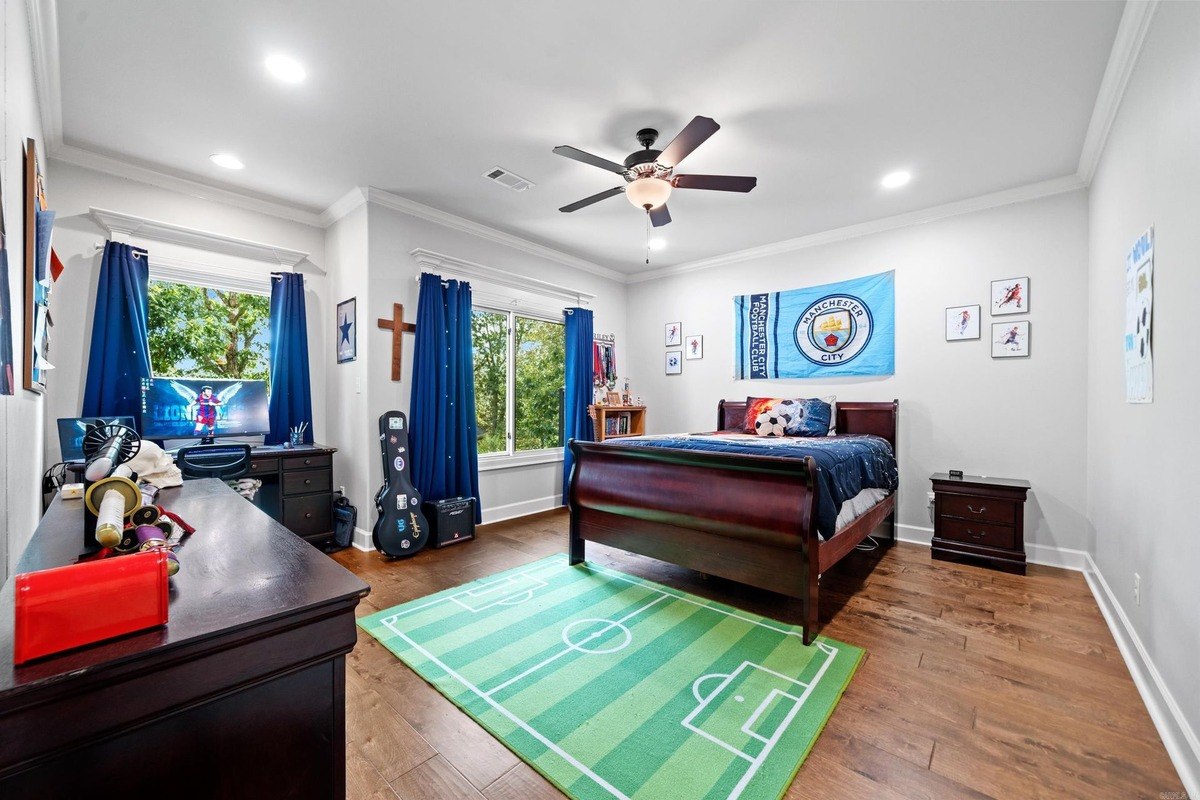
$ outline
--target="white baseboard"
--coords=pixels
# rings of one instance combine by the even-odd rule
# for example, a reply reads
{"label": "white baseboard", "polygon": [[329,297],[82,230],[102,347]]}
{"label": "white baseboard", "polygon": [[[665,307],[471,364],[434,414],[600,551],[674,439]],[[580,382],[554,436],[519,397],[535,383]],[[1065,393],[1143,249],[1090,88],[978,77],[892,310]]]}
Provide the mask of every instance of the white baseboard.
{"label": "white baseboard", "polygon": [[1090,554],[1085,554],[1087,565],[1085,576],[1135,683],[1189,797],[1200,798],[1200,740],[1186,719],[1129,619]]}
{"label": "white baseboard", "polygon": [[375,550],[373,543],[371,532],[355,527],[352,539],[352,546],[364,552],[371,552]]}
{"label": "white baseboard", "polygon": [[[1087,570],[1089,558],[1086,551],[1037,544],[1027,543],[1025,547],[1027,562],[1031,563],[1083,572]],[[898,540],[930,547],[933,529],[928,527],[900,524],[896,527]]]}
{"label": "white baseboard", "polygon": [[562,506],[561,495],[555,495],[488,508],[484,508],[482,516],[482,524],[489,524],[554,509]]}

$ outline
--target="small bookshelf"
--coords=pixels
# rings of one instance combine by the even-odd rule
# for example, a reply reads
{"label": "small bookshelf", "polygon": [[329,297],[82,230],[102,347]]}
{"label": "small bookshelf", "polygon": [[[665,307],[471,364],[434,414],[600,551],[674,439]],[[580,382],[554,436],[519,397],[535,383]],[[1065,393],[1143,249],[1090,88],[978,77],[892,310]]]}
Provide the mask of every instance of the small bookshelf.
{"label": "small bookshelf", "polygon": [[591,405],[588,412],[594,423],[595,441],[644,435],[646,406],[621,406]]}

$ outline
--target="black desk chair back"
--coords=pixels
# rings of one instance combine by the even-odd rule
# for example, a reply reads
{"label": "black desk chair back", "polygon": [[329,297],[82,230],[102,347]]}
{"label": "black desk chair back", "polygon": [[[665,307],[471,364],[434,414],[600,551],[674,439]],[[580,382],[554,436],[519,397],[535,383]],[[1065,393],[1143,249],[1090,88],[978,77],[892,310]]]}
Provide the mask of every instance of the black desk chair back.
{"label": "black desk chair back", "polygon": [[216,478],[227,480],[240,477],[249,471],[251,447],[245,444],[234,445],[225,444],[221,445],[203,445],[181,448],[176,455],[176,463],[185,478]]}

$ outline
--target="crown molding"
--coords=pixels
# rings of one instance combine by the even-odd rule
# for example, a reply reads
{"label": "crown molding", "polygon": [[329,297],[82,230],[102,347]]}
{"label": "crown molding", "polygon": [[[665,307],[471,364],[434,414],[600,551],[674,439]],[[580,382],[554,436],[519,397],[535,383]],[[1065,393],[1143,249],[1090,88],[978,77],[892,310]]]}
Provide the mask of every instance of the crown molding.
{"label": "crown molding", "polygon": [[367,203],[367,190],[363,187],[354,187],[327,207],[319,216],[321,227],[327,228],[363,205]]}
{"label": "crown molding", "polygon": [[132,237],[181,245],[208,252],[229,255],[278,265],[289,270],[308,257],[308,253],[274,245],[266,244],[164,222],[157,221],[110,210],[91,207],[89,215],[112,236],[127,240]]}
{"label": "crown molding", "polygon": [[478,279],[487,283],[530,293],[557,300],[582,304],[594,300],[594,294],[548,282],[543,280],[516,275],[508,271],[418,248],[410,252],[422,270],[453,278]]}
{"label": "crown molding", "polygon": [[190,178],[139,165],[120,159],[65,144],[52,151],[48,156],[52,159],[187,195],[285,219],[314,227],[322,227],[321,215],[309,209],[246,193],[218,187]]}
{"label": "crown molding", "polygon": [[1096,99],[1080,156],[1077,172],[1081,180],[1087,185],[1091,183],[1132,73],[1136,65],[1159,0],[1127,0]]}
{"label": "crown molding", "polygon": [[26,0],[34,78],[44,141],[44,150],[49,154],[62,145],[62,113],[59,46],[57,30],[57,0]]}
{"label": "crown molding", "polygon": [[665,277],[705,270],[765,257],[820,246],[1012,204],[1019,203],[1085,188],[1083,181],[1075,174],[902,214],[807,235],[770,244],[628,276],[627,283],[638,283]]}
{"label": "crown molding", "polygon": [[372,187],[365,187],[365,195],[368,202],[447,227],[579,270],[621,283],[627,282],[628,275],[555,249],[453,214],[419,203],[389,192]]}

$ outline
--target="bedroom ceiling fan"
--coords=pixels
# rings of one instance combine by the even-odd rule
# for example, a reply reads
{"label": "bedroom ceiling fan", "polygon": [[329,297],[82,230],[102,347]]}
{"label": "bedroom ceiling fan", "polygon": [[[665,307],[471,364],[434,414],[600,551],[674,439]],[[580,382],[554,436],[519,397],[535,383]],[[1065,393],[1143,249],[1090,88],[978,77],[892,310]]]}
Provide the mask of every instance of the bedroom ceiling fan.
{"label": "bedroom ceiling fan", "polygon": [[674,174],[675,170],[681,161],[716,132],[721,127],[711,118],[695,116],[664,150],[651,149],[658,137],[658,130],[647,128],[637,131],[637,139],[644,149],[628,155],[623,165],[566,145],[553,148],[553,153],[621,175],[627,184],[593,195],[560,208],[561,212],[570,213],[610,197],[624,193],[633,206],[646,210],[653,226],[660,227],[672,221],[666,203],[673,188],[686,189],[699,189],[746,193],[756,187],[757,177]]}

